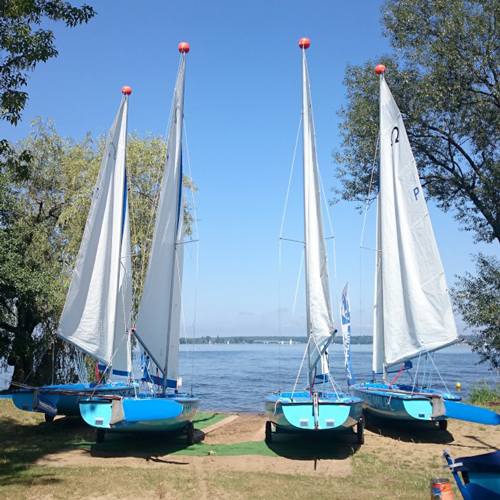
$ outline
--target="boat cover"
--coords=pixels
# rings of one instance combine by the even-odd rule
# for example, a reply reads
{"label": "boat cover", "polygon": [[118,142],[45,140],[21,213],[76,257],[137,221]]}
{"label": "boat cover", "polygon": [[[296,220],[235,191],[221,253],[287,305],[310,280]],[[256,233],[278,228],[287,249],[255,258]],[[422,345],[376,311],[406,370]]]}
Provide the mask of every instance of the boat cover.
{"label": "boat cover", "polygon": [[500,473],[500,451],[490,453],[476,456],[458,458],[455,461],[454,471],[471,472],[496,473]]}

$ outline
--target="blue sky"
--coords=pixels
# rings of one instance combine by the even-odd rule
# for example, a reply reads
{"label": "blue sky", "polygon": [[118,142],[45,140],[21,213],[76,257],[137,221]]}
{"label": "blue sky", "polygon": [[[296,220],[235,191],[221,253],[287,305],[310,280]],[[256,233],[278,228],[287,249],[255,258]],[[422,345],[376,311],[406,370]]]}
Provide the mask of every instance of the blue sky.
{"label": "blue sky", "polygon": [[[297,40],[306,35],[312,42],[307,53],[316,127],[318,158],[326,192],[335,185],[332,151],[340,145],[337,112],[346,98],[342,82],[347,64],[358,64],[390,51],[389,43],[382,35],[380,10],[382,2],[375,0],[338,1],[256,0],[249,2],[225,0],[144,1],[88,0],[99,14],[87,25],[71,29],[53,25],[59,57],[38,66],[30,78],[28,88],[30,99],[21,124],[14,128],[2,122],[2,136],[15,141],[29,134],[29,122],[37,116],[54,119],[59,133],[79,140],[89,131],[96,135],[108,130],[119,107],[122,85],[132,86],[129,113],[129,130],[165,134],[179,59],[178,42],[187,41],[191,47],[187,62],[185,113],[193,178],[199,189],[197,199],[200,237],[200,255],[196,315],[196,335],[278,335],[278,236],[301,110],[301,55]],[[353,204],[342,202],[330,208],[336,239],[336,273],[330,255],[334,314],[344,282],[350,281],[353,334],[370,333],[373,287],[374,255],[359,249],[362,221]],[[453,284],[455,275],[474,270],[470,255],[479,251],[492,255],[498,248],[488,245],[473,245],[471,235],[460,231],[451,216],[429,207],[449,285]],[[281,286],[282,334],[305,335],[304,294],[300,286],[295,315],[291,315],[302,250],[292,243],[283,245],[283,264]],[[302,239],[301,159],[298,155],[284,233],[285,237]],[[185,300],[187,334],[192,335],[195,280],[192,250],[185,252]],[[374,242],[374,227],[373,214],[369,214],[364,243]],[[390,67],[386,76],[390,86]]]}

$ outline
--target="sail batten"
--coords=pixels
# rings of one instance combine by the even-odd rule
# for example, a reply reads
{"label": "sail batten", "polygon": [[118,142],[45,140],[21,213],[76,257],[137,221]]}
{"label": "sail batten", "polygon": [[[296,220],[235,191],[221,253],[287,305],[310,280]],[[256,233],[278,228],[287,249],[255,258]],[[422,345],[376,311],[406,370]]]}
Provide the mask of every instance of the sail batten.
{"label": "sail batten", "polygon": [[303,50],[303,150],[305,251],[306,298],[307,322],[309,342],[309,381],[311,386],[315,375],[322,375],[327,369],[326,348],[333,338],[334,332],[331,306],[326,245],[321,207],[321,197],[312,104],[308,71],[305,50]]}
{"label": "sail batten", "polygon": [[444,272],[434,235],[415,161],[400,112],[383,76],[380,80],[380,130],[381,128],[379,191],[377,199],[377,245],[375,286],[373,371],[377,372],[425,353],[434,351],[455,343],[458,337]]}
{"label": "sail batten", "polygon": [[113,362],[117,370],[124,371],[128,368],[126,346],[122,349],[122,340],[126,338],[130,323],[131,299],[131,278],[129,221],[126,186],[126,146],[128,97],[124,97],[117,115],[110,131],[84,232],[71,283],[59,325],[58,335],[71,344],[108,367]]}
{"label": "sail batten", "polygon": [[185,67],[185,54],[182,54],[174,94],[167,141],[167,151],[151,249],[145,283],[137,320],[137,336],[145,348],[150,353],[158,368],[163,374],[168,386],[178,378],[178,364],[183,262],[183,245],[179,244],[183,238],[182,173],[182,132],[184,97]]}

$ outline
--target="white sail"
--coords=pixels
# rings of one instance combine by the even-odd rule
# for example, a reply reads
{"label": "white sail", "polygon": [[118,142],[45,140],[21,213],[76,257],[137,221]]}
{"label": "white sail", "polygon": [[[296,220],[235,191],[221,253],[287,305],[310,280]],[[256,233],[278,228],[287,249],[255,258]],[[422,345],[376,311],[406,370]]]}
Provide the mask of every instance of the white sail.
{"label": "white sail", "polygon": [[385,367],[403,362],[420,354],[442,348],[457,341],[457,332],[443,268],[439,255],[417,169],[400,112],[382,75],[380,83],[380,170],[377,218],[377,241],[378,245],[374,329],[374,371],[379,372]]}
{"label": "white sail", "polygon": [[71,283],[60,322],[59,335],[66,340],[104,365],[110,365],[115,354],[115,369],[119,371],[128,371],[126,350],[127,342],[127,333],[130,326],[131,294],[130,240],[128,214],[126,174],[126,145],[128,98],[125,95],[110,132],[95,189],[91,206]]}
{"label": "white sail", "polygon": [[312,106],[309,79],[305,51],[303,49],[303,159],[304,181],[305,243],[306,295],[306,303],[309,343],[309,381],[312,382],[314,369],[317,376],[327,368],[325,363],[318,363],[319,359],[333,337],[334,332],[331,305],[326,246],[321,207],[321,197]]}
{"label": "white sail", "polygon": [[178,376],[178,360],[183,260],[183,218],[182,195],[182,133],[185,71],[185,55],[183,53],[175,88],[167,142],[167,152],[152,245],[144,288],[138,315],[136,335],[166,379],[165,386],[176,387]]}

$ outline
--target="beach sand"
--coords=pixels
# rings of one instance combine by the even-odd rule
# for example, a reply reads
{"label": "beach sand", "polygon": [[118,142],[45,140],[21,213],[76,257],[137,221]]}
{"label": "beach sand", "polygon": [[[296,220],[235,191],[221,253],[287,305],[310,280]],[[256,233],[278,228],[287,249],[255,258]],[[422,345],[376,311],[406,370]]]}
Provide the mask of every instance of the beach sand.
{"label": "beach sand", "polygon": [[[313,452],[308,456],[294,456],[293,449],[283,448],[286,456],[263,456],[259,454],[248,454],[220,456],[219,452],[211,453],[210,447],[222,444],[255,443],[264,441],[265,416],[241,414],[218,423],[215,428],[197,432],[197,439],[207,445],[206,456],[190,456],[179,454],[156,455],[146,452],[127,456],[127,452],[107,451],[104,445],[98,449],[71,449],[47,455],[39,459],[34,465],[40,466],[59,467],[130,467],[137,468],[188,467],[195,471],[201,469],[206,471],[223,470],[254,472],[271,472],[281,474],[298,474],[346,477],[352,473],[352,464],[350,458],[361,450],[366,454],[383,457],[389,457],[399,466],[411,467],[411,463],[434,463],[441,460],[443,448],[447,448],[453,457],[481,454],[500,449],[500,428],[450,420],[447,431],[438,430],[437,426],[420,426],[409,429],[409,425],[395,425],[385,426],[375,420],[369,420],[365,434],[365,444],[360,447],[357,443],[354,433],[338,434],[329,443],[333,451],[325,458],[322,445],[318,455]],[[280,446],[285,448],[290,441],[289,436],[275,436],[271,447],[280,455]],[[114,440],[127,439],[123,434],[106,437]]]}

